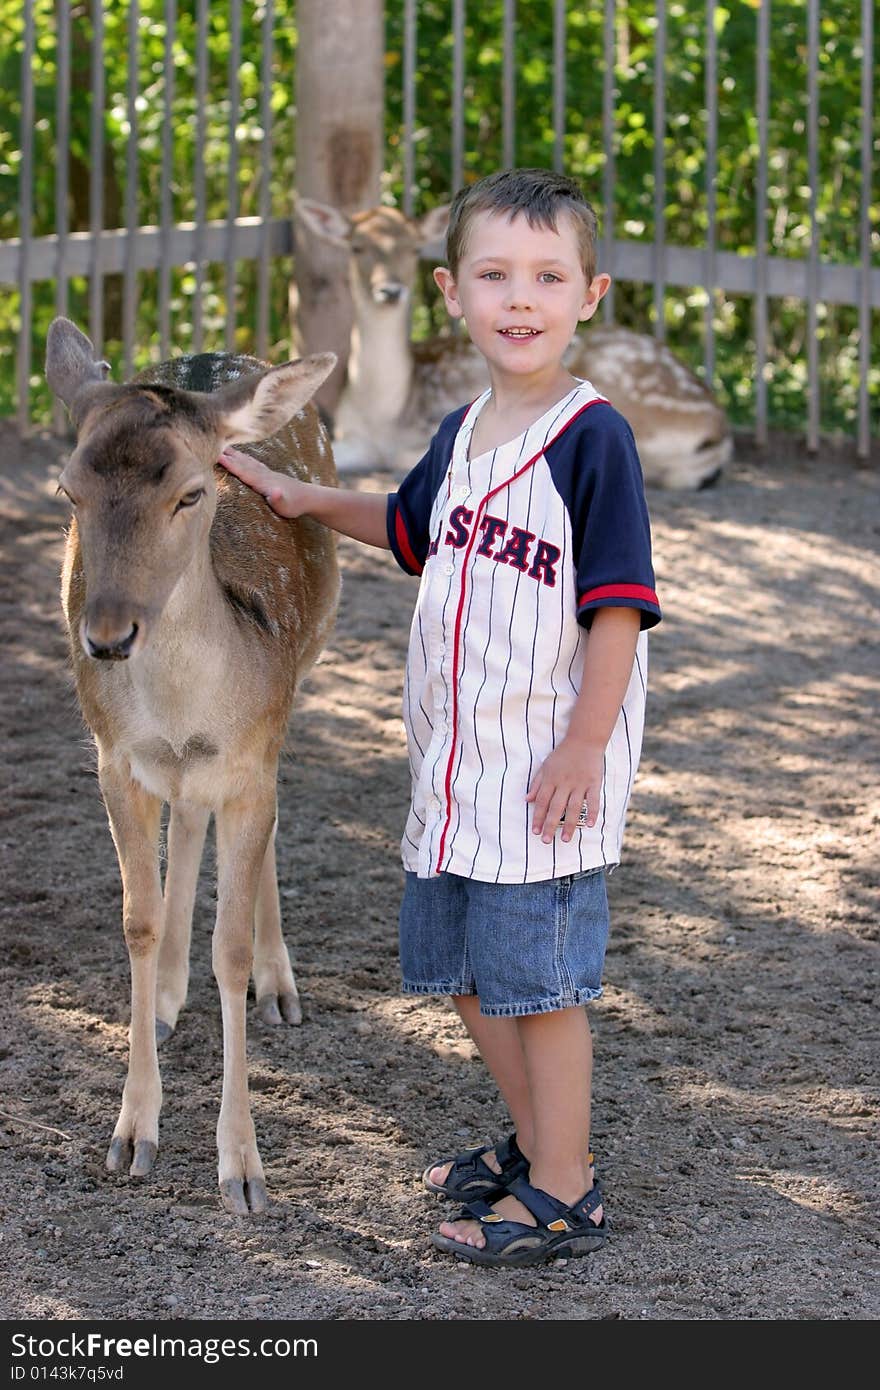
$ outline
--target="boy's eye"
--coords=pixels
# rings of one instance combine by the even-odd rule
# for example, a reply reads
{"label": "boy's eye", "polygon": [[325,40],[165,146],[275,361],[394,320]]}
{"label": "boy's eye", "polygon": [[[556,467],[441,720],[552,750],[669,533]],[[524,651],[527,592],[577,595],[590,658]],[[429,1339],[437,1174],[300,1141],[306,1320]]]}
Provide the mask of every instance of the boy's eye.
{"label": "boy's eye", "polygon": [[481,277],[482,278],[490,280],[501,279],[501,271],[489,271],[483,273]]}
{"label": "boy's eye", "polygon": [[544,272],[541,276],[542,281],[549,283],[556,283],[561,281],[561,277],[552,272]]}

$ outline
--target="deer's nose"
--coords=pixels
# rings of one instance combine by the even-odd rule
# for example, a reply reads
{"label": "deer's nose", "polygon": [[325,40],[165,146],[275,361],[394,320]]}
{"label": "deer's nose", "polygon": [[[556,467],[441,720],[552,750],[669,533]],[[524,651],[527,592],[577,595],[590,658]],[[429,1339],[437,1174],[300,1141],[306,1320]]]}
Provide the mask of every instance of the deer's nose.
{"label": "deer's nose", "polygon": [[80,638],[82,646],[87,655],[97,660],[125,660],[130,656],[139,632],[139,622],[128,612],[122,611],[115,604],[108,607],[98,604],[92,611],[85,614],[80,625]]}
{"label": "deer's nose", "polygon": [[374,292],[374,296],[379,303],[395,303],[400,300],[404,292],[404,286],[396,282],[388,282],[376,288]]}
{"label": "deer's nose", "polygon": [[126,660],[130,654],[138,633],[138,623],[132,623],[129,631],[121,637],[111,641],[95,641],[86,630],[85,635],[85,649],[91,657],[101,660]]}

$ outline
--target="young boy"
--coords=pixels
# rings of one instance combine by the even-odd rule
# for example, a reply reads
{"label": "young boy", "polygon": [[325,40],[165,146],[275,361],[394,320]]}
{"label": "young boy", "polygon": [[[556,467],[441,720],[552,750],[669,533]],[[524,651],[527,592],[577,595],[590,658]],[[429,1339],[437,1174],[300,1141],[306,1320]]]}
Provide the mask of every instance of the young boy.
{"label": "young boy", "polygon": [[392,496],[317,487],[275,474],[245,454],[229,451],[222,461],[284,516],[309,515],[342,533],[392,551],[404,571],[421,576],[405,675],[404,709],[412,776],[412,804],[401,844],[406,881],[399,923],[404,991],[449,995],[499,1087],[516,1130],[498,1145],[434,1161],[423,1174],[428,1190],[468,1202],[432,1239],[438,1248],[475,1263],[506,1267],[588,1252],[602,1243],[608,1230],[589,1151],[592,1050],[584,1002],[599,996],[609,920],[604,876],[618,861],[626,811],[640,752],[645,700],[647,629],[659,621],[641,470],[630,427],[588,383],[571,378],[562,359],[578,322],[591,319],[611,280],[596,270],[596,218],[575,182],[546,170],[514,170],[495,174],[458,193],[451,208],[447,240],[448,266],[433,273],[452,317],[462,317],[487,364],[492,389],[443,420],[424,457]]}

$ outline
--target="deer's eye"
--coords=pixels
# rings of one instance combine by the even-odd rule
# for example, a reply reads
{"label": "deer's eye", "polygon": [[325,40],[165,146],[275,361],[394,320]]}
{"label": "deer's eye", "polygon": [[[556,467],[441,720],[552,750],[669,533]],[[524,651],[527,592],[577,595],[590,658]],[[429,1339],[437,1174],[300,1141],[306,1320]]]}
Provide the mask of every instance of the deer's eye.
{"label": "deer's eye", "polygon": [[182,509],[192,507],[196,505],[204,495],[206,489],[202,488],[197,488],[183,495],[179,500],[175,508],[175,514]]}

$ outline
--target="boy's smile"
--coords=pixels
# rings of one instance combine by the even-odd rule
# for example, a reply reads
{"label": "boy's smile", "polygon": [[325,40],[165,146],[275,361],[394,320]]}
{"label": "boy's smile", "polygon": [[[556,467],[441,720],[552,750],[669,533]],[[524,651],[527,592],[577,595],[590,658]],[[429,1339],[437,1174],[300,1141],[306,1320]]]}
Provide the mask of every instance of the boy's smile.
{"label": "boy's smile", "polygon": [[578,236],[572,218],[560,212],[556,229],[530,225],[524,214],[482,212],[474,217],[455,279],[449,269],[439,268],[433,273],[452,316],[465,318],[471,339],[486,358],[494,390],[561,387],[572,381],[561,364],[578,322],[591,318],[607,287],[609,277],[598,274],[588,286],[582,264]]}

